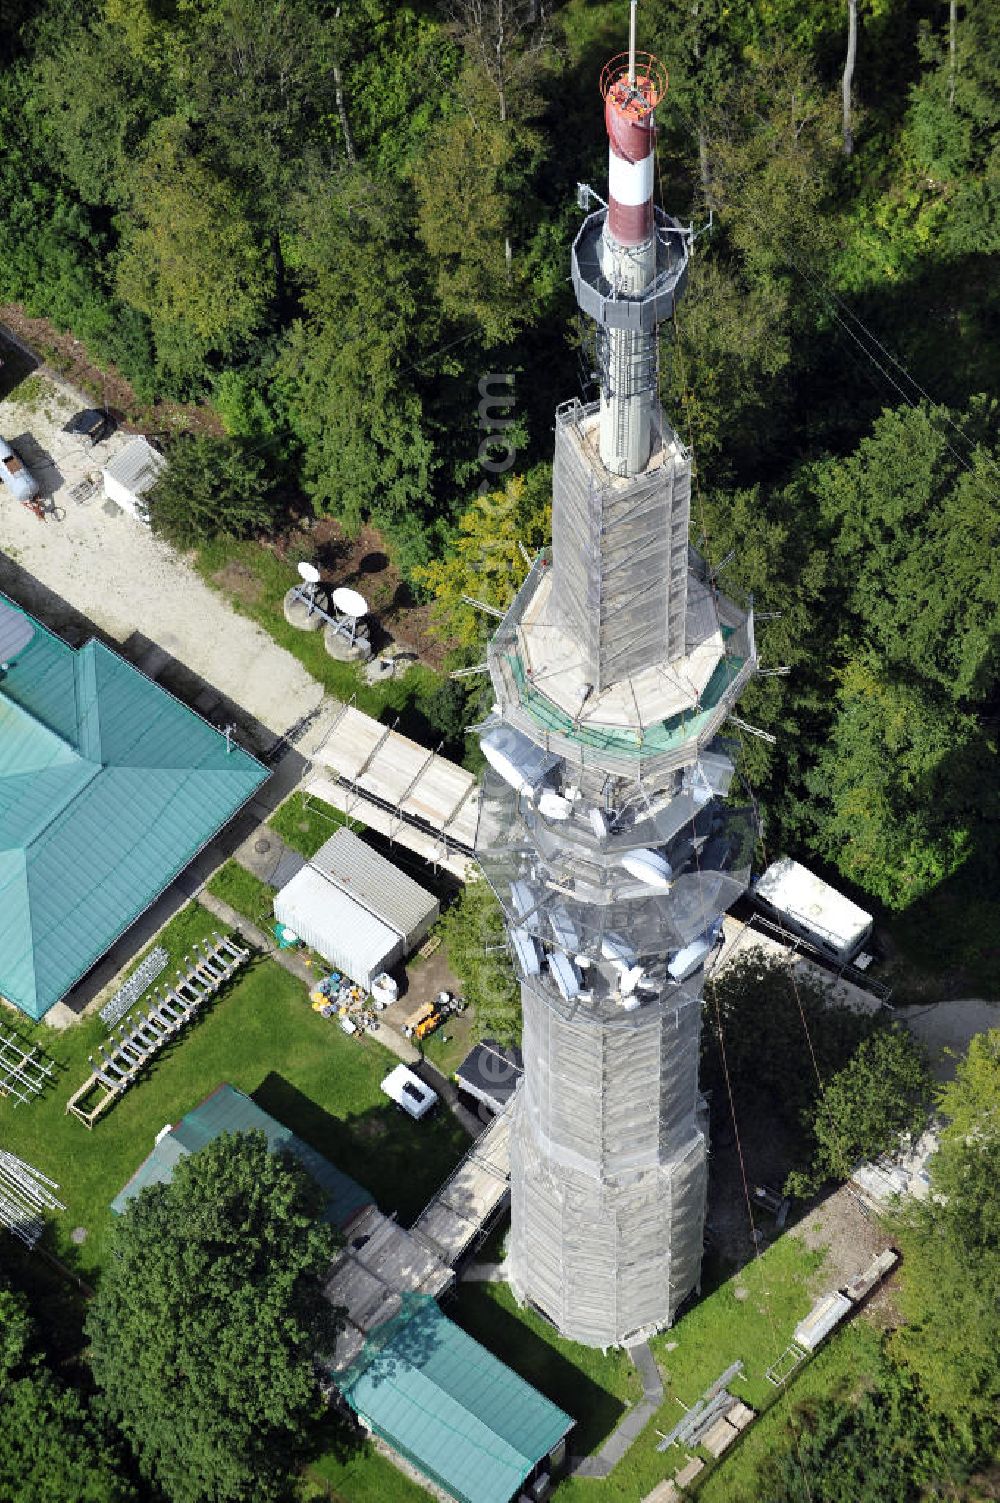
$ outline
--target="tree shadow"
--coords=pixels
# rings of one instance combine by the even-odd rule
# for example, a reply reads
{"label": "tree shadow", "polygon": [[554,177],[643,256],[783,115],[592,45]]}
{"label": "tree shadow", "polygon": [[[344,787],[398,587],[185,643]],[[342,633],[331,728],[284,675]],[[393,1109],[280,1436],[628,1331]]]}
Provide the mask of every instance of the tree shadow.
{"label": "tree shadow", "polygon": [[335,1167],[356,1180],[386,1214],[397,1213],[402,1224],[410,1225],[466,1151],[469,1140],[450,1111],[439,1109],[421,1122],[414,1122],[390,1102],[341,1119],[324,1109],[277,1072],[269,1072],[252,1094],[257,1104],[322,1154]]}

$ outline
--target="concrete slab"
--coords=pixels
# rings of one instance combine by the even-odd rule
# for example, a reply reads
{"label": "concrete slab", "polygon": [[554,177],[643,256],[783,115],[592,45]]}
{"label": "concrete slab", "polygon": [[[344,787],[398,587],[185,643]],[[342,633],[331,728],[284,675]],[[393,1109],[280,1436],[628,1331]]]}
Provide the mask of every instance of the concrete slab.
{"label": "concrete slab", "polygon": [[691,1457],[685,1465],[675,1475],[674,1482],[681,1488],[686,1487],[695,1480],[704,1468],[705,1462],[699,1457]]}
{"label": "concrete slab", "polygon": [[715,1459],[721,1456],[737,1438],[739,1431],[729,1423],[726,1418],[720,1418],[703,1435],[700,1442]]}

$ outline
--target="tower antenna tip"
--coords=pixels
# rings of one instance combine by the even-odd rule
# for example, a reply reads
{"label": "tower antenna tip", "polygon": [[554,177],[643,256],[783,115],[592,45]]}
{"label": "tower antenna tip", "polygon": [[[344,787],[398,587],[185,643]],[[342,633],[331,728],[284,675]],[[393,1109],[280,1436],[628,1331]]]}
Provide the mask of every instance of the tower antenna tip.
{"label": "tower antenna tip", "polygon": [[637,0],[630,0],[629,54],[628,83],[634,88],[636,80],[636,69],[635,65],[636,49]]}

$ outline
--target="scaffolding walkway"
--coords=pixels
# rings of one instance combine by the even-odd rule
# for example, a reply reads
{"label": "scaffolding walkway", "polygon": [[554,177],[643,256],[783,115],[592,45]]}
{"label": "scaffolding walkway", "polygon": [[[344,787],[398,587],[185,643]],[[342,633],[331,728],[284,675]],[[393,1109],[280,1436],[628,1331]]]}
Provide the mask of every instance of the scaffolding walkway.
{"label": "scaffolding walkway", "polygon": [[413,1225],[412,1234],[415,1240],[453,1267],[484,1238],[509,1203],[510,1187],[510,1167],[509,1144],[511,1125],[511,1109],[510,1104],[481,1134],[448,1179],[437,1192]]}
{"label": "scaffolding walkway", "polygon": [[165,993],[158,987],[153,988],[154,1004],[147,1013],[120,1025],[118,1040],[110,1039],[111,1049],[102,1044],[97,1046],[99,1059],[89,1056],[92,1075],[69,1099],[66,1108],[90,1129],[101,1115],[135,1080],[156,1053],[188,1023],[205,1001],[214,995],[250,957],[250,951],[240,946],[231,938],[214,934],[215,946],[193,944],[193,954],[183,957],[189,967],[186,973],[177,972],[177,983]]}
{"label": "scaffolding walkway", "polygon": [[474,853],[479,803],[478,778],[463,768],[358,710],[352,702],[343,705],[313,757],[314,773],[303,787],[306,794],[329,804],[463,880]]}

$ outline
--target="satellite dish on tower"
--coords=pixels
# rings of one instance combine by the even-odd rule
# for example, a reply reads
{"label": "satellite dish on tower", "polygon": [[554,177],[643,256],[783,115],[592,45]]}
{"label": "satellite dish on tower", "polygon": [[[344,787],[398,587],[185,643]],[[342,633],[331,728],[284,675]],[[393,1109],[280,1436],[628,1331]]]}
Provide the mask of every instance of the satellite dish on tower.
{"label": "satellite dish on tower", "polygon": [[358,591],[345,587],[339,587],[333,591],[332,600],[335,609],[344,615],[356,619],[364,617],[368,611],[367,601]]}
{"label": "satellite dish on tower", "polygon": [[303,561],[297,565],[298,572],[303,581],[310,585],[315,585],[319,582],[321,577],[319,569],[311,563]]}

